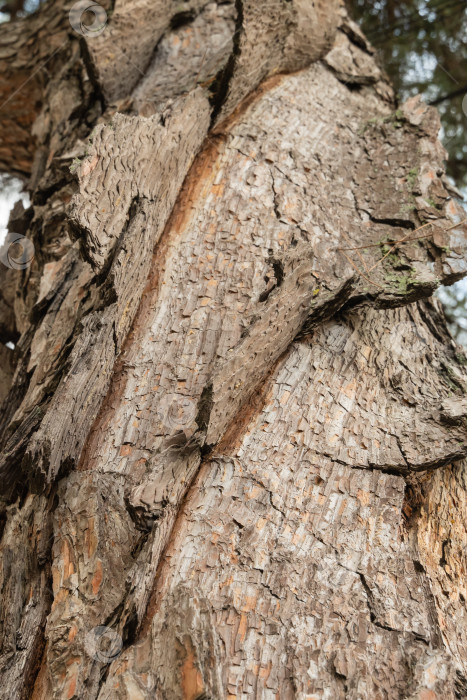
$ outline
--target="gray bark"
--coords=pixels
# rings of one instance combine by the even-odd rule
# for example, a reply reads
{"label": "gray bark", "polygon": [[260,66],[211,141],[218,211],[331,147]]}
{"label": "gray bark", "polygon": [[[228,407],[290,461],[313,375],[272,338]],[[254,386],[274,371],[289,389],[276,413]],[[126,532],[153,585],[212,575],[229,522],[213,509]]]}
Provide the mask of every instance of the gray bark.
{"label": "gray bark", "polygon": [[[103,32],[89,33],[67,3],[43,4],[38,14],[0,28],[1,95],[23,104],[25,119],[18,125],[2,110],[0,160],[5,170],[29,175],[32,208],[15,207],[9,234],[25,234],[35,247],[34,261],[19,271],[2,266],[0,341],[17,343],[2,372],[2,537],[0,545],[0,697],[44,699],[315,698],[424,700],[467,697],[466,538],[466,357],[449,336],[433,291],[462,277],[466,271],[466,217],[445,178],[437,112],[414,97],[399,108],[372,49],[339,2],[240,0],[233,2],[131,0],[110,8]],[[31,75],[31,94],[21,87],[25,70]],[[33,71],[47,61],[48,80]],[[26,47],[48,36],[32,54]]]}

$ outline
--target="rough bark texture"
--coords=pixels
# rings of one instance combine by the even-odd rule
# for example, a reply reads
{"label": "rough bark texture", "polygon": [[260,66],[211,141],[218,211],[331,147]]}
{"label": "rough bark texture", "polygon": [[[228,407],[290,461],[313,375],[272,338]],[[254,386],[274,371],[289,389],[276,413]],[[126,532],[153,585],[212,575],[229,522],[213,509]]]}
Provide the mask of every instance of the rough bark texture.
{"label": "rough bark texture", "polygon": [[[0,28],[1,94],[1,167],[30,177],[31,208],[14,207],[9,231],[29,237],[37,252],[32,264],[18,271],[1,266],[0,339],[2,417],[0,587],[0,697],[41,700],[255,698],[432,700],[467,697],[466,533],[467,377],[465,356],[448,336],[442,311],[431,297],[438,285],[451,283],[466,274],[467,226],[444,174],[438,114],[415,97],[399,108],[369,45],[337,1],[271,0],[226,2],[129,0],[110,7],[104,31],[75,33],[67,21],[71,3],[45,3],[38,14]],[[11,100],[21,106],[25,118],[12,123]],[[42,31],[49,37],[30,55]],[[27,70],[32,89],[21,85]]]}

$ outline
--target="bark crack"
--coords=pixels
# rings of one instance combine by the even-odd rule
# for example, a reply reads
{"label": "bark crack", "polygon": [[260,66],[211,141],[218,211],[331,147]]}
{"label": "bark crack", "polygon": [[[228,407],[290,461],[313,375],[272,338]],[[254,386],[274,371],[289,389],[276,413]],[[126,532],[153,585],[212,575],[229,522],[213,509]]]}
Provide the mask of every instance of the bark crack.
{"label": "bark crack", "polygon": [[[393,627],[383,623],[378,620],[378,615],[375,608],[374,599],[373,595],[364,575],[362,572],[357,572],[366,595],[370,617],[372,624],[379,628],[392,633],[400,634],[404,634],[407,632],[401,628]],[[430,646],[429,640],[414,632],[410,631],[409,634],[413,638],[424,643],[425,645]]]}
{"label": "bark crack", "polygon": [[235,30],[232,38],[233,44],[232,51],[225,67],[219,73],[213,83],[211,102],[212,107],[211,122],[211,128],[213,128],[222,109],[225,100],[228,94],[232,79],[234,75],[238,60],[241,53],[241,40],[244,29],[244,11],[243,0],[235,0],[236,13],[237,11]]}

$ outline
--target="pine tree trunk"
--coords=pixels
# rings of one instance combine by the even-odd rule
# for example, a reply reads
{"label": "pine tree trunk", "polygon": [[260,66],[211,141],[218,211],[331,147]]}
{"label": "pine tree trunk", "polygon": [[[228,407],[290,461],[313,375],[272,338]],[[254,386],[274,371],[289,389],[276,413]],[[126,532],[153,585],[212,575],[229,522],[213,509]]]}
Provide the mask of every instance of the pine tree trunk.
{"label": "pine tree trunk", "polygon": [[[19,699],[168,699],[446,699],[467,697],[466,527],[467,523],[466,358],[450,337],[433,291],[464,276],[467,226],[444,172],[437,111],[414,98],[399,108],[371,49],[338,0],[131,1],[93,6],[90,31],[86,2],[72,6],[62,1],[43,4],[37,14],[0,27],[2,169],[28,177],[33,206],[14,208],[1,268],[2,413],[0,615],[0,698]],[[34,260],[19,256],[14,243],[24,234],[35,248]]]}

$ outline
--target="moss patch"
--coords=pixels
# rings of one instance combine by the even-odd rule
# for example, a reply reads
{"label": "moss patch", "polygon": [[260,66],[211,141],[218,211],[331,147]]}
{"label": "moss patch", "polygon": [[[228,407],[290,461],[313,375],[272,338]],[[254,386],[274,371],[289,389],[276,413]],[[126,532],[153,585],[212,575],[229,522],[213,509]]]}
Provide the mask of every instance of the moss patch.
{"label": "moss patch", "polygon": [[401,254],[396,247],[393,251],[390,243],[381,241],[380,244],[382,255],[382,260],[384,268],[384,279],[386,283],[400,294],[406,294],[418,284],[415,274],[415,269],[409,263],[406,258],[401,256]]}
{"label": "moss patch", "polygon": [[390,124],[396,129],[401,128],[406,120],[402,110],[398,108],[398,110],[385,117],[379,117],[373,118],[364,123],[360,129],[358,133],[362,137],[368,129],[374,126],[385,124]]}
{"label": "moss patch", "polygon": [[414,187],[416,180],[418,176],[418,168],[412,168],[409,172],[406,179],[407,179],[407,183],[409,187],[410,191],[412,191]]}

